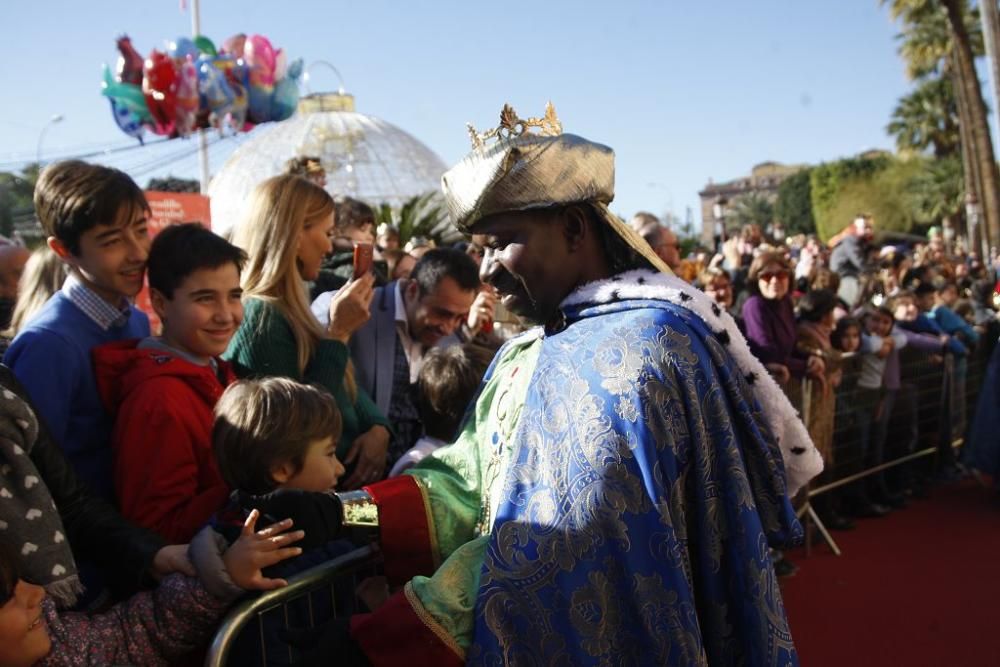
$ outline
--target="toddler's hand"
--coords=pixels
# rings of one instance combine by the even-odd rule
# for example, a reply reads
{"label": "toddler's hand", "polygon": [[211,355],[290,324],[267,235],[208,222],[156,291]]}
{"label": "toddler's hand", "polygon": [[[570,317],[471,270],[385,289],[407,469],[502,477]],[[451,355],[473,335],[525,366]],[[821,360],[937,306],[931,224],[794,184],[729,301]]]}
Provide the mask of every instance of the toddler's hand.
{"label": "toddler's hand", "polygon": [[223,555],[223,560],[230,578],[237,586],[249,590],[269,590],[284,587],[288,583],[282,579],[270,579],[263,576],[261,569],[270,566],[301,553],[301,548],[286,546],[303,538],[304,531],[286,532],[292,525],[292,519],[286,519],[270,526],[259,532],[255,532],[256,523],[261,513],[255,508],[246,519],[241,535]]}

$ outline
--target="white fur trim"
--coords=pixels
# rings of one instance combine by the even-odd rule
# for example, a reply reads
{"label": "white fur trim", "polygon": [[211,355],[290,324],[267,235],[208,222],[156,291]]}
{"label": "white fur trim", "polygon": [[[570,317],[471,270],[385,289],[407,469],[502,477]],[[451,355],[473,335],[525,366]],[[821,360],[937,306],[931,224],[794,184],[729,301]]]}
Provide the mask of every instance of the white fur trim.
{"label": "white fur trim", "polygon": [[[755,375],[753,390],[781,450],[786,470],[788,494],[792,496],[811,479],[823,470],[823,462],[798,414],[776,382],[753,354],[732,316],[720,308],[717,315],[713,308],[714,302],[700,290],[674,276],[645,270],[636,270],[581,286],[562,302],[562,307],[590,304],[602,304],[629,299],[643,299],[667,301],[689,311],[700,319],[715,333],[726,332],[729,338],[727,348],[744,376]],[[691,298],[684,299],[682,294]]]}

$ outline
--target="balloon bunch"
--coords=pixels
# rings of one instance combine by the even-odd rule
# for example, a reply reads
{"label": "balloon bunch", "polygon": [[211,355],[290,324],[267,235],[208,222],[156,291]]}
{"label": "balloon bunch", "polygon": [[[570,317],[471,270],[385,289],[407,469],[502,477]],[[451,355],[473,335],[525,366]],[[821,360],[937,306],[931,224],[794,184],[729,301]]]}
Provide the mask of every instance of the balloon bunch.
{"label": "balloon bunch", "polygon": [[215,128],[234,132],[247,131],[256,124],[287,119],[294,113],[299,97],[298,81],[304,71],[301,58],[289,63],[283,49],[274,49],[265,36],[238,34],[226,40],[220,50],[206,37],[180,38],[169,44],[166,52],[153,50],[144,61],[125,35],[116,40],[120,54],[114,75],[109,66],[104,65],[103,95],[109,98],[114,119],[123,132],[142,141],[146,128],[158,135],[172,137],[187,136],[199,128]]}

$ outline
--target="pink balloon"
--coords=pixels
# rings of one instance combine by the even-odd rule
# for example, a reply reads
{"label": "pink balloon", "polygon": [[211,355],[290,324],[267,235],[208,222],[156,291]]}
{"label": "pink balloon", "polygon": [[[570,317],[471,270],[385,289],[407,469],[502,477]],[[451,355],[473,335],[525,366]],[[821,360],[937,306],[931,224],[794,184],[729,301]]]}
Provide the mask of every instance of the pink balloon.
{"label": "pink balloon", "polygon": [[244,47],[244,60],[250,68],[250,81],[252,85],[273,85],[276,62],[276,53],[268,39],[263,36],[254,34],[247,37]]}
{"label": "pink balloon", "polygon": [[287,73],[288,65],[286,53],[283,49],[276,50],[275,67],[273,77],[275,82],[278,82],[285,78]]}
{"label": "pink balloon", "polygon": [[198,78],[197,69],[192,58],[189,54],[179,67],[178,72],[176,119],[176,130],[180,136],[188,136],[196,127],[200,102],[198,86]]}

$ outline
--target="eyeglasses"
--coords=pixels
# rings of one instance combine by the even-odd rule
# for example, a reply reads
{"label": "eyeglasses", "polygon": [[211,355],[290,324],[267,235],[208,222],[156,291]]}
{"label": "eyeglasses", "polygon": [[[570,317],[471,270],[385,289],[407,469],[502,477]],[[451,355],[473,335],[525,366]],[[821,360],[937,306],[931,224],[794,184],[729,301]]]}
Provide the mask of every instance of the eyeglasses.
{"label": "eyeglasses", "polygon": [[783,280],[788,280],[788,274],[784,272],[767,272],[759,274],[758,279],[765,282],[769,282],[774,279]]}

